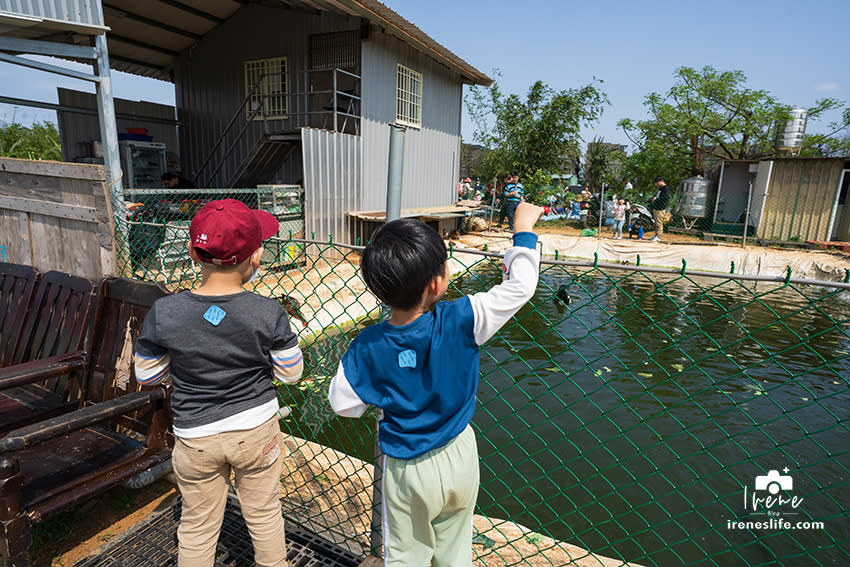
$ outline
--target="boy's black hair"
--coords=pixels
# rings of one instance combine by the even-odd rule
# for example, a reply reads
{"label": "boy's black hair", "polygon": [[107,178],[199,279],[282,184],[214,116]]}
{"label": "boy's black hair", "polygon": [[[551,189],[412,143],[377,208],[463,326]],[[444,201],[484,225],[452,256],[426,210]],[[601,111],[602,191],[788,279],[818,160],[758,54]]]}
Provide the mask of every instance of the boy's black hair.
{"label": "boy's black hair", "polygon": [[412,309],[418,305],[429,282],[436,276],[444,274],[447,257],[445,245],[436,230],[417,220],[408,218],[391,221],[384,225],[373,234],[370,244],[365,248],[361,260],[361,267],[365,281],[370,290],[383,302],[391,307],[402,309]]}
{"label": "boy's black hair", "polygon": [[161,175],[161,180],[164,181],[172,179],[175,179],[179,177],[178,175],[172,172],[166,172]]}

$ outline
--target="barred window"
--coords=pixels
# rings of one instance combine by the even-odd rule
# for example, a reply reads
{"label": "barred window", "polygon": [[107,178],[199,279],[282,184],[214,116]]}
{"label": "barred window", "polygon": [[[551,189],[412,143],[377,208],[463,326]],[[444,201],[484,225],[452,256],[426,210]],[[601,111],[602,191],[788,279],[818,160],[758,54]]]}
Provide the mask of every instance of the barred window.
{"label": "barred window", "polygon": [[[266,59],[244,61],[245,87],[245,97],[252,96],[246,108],[246,119],[251,119],[252,112],[257,111],[253,118],[255,120],[263,120],[263,118],[278,119],[287,118],[288,109],[287,86],[287,57],[279,57]],[[262,78],[262,84],[257,84]]]}
{"label": "barred window", "polygon": [[396,123],[417,128],[421,128],[422,111],[422,74],[412,70],[398,63],[397,70]]}

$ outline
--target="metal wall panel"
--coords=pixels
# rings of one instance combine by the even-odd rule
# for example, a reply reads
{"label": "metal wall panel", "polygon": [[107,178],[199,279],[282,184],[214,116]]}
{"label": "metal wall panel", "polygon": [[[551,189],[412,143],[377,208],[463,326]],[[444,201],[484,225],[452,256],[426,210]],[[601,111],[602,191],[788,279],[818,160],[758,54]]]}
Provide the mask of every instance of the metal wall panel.
{"label": "metal wall panel", "polygon": [[758,229],[759,238],[768,239],[790,240],[797,239],[802,241],[813,240],[824,241],[829,239],[828,228],[843,166],[843,158],[819,158],[815,159],[796,158],[773,160],[773,170]]}
{"label": "metal wall panel", "polygon": [[[360,20],[325,12],[311,12],[278,6],[265,6],[250,4],[240,9],[233,17],[209,33],[195,46],[183,53],[176,62],[174,71],[183,163],[187,176],[193,176],[218,140],[231,117],[237,112],[245,97],[243,62],[247,60],[286,56],[288,69],[288,89],[290,93],[308,92],[310,88],[307,71],[310,34],[343,30],[359,30]],[[244,109],[225,144],[230,144],[242,128],[246,128],[210,186],[224,185],[263,133],[263,121],[246,122]],[[296,113],[310,110],[307,97],[289,96],[289,105],[293,119],[268,121],[269,129],[274,132],[291,131],[303,126],[318,126],[306,119],[296,118]],[[288,161],[271,183],[300,183],[302,166],[297,158]],[[202,174],[202,179],[213,170],[206,168]]]}
{"label": "metal wall panel", "polygon": [[345,214],[349,211],[360,210],[362,147],[362,137],[317,129],[303,128],[301,131],[304,169],[305,211],[305,236],[325,241],[332,235],[335,242],[353,243],[354,220]]}
{"label": "metal wall panel", "polygon": [[[175,107],[143,101],[133,101],[115,98],[114,102],[119,132],[126,132],[127,127],[143,127],[148,129],[148,134],[153,136],[155,142],[165,143],[167,153],[174,153],[174,161],[179,164],[179,149],[177,143],[177,127],[175,119]],[[57,114],[62,147],[63,161],[74,161],[81,157],[91,157],[91,141],[100,140],[101,136],[97,114],[85,114],[59,110]],[[94,94],[59,88],[58,98],[60,105],[97,111],[96,98]],[[124,116],[138,116],[133,120]]]}
{"label": "metal wall panel", "polygon": [[55,20],[62,22],[70,22],[90,25],[103,26],[103,20],[100,0],[0,0],[0,10],[17,14]]}
{"label": "metal wall panel", "polygon": [[399,63],[423,74],[422,129],[408,128],[405,137],[405,153],[403,177],[402,208],[413,208],[443,205],[454,203],[459,166],[460,124],[462,105],[462,90],[461,77],[403,42],[385,33],[374,31],[370,40],[362,44],[362,76],[363,198],[363,210],[383,210],[386,205],[386,192],[389,140],[389,124],[395,120],[396,70]]}

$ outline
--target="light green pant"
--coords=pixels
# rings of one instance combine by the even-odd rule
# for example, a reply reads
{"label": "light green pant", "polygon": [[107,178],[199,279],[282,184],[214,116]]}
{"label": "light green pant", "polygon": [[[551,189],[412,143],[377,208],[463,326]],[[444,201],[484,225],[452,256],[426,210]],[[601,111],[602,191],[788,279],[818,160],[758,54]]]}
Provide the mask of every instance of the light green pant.
{"label": "light green pant", "polygon": [[384,550],[386,566],[412,567],[432,565],[436,567],[470,567],[472,563],[472,523],[479,485],[478,451],[473,430],[468,425],[463,432],[444,446],[430,451],[419,457],[408,460],[385,457],[383,484],[384,506]]}

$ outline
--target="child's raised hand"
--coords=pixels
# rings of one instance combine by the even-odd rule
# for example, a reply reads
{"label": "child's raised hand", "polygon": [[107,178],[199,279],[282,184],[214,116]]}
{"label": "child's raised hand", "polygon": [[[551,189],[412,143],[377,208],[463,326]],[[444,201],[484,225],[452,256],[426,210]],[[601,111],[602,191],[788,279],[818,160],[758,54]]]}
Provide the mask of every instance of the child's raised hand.
{"label": "child's raised hand", "polygon": [[527,202],[522,202],[516,208],[514,216],[514,232],[531,232],[535,224],[543,213],[544,209],[540,207]]}

